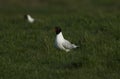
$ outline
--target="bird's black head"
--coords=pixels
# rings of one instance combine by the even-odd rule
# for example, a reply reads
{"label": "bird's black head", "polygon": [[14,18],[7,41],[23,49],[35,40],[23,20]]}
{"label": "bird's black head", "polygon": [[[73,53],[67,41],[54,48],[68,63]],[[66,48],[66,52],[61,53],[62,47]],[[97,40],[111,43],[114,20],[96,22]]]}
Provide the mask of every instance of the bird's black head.
{"label": "bird's black head", "polygon": [[56,26],[55,29],[56,34],[59,34],[61,32],[61,28]]}
{"label": "bird's black head", "polygon": [[25,14],[24,17],[25,19],[29,19],[27,17],[27,14]]}

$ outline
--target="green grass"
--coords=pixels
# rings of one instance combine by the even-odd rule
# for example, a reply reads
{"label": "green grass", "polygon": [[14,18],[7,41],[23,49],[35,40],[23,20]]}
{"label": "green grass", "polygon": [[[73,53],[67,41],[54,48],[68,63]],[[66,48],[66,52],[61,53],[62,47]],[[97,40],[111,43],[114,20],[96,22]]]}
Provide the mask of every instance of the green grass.
{"label": "green grass", "polygon": [[[120,12],[119,8],[120,0],[101,0],[95,1],[97,0],[63,0],[59,1],[53,0],[49,1],[49,0],[42,1],[32,0],[28,3],[26,1],[10,0],[12,1],[6,0],[8,1],[1,1],[0,12],[0,79],[119,79],[120,69]],[[75,43],[81,47],[77,50],[73,50],[67,54],[65,51],[59,50],[54,47],[55,34],[53,30],[55,26],[60,26],[62,29],[64,37],[74,43]],[[34,18],[39,20],[33,24],[28,24],[23,18],[23,14],[30,13]]]}

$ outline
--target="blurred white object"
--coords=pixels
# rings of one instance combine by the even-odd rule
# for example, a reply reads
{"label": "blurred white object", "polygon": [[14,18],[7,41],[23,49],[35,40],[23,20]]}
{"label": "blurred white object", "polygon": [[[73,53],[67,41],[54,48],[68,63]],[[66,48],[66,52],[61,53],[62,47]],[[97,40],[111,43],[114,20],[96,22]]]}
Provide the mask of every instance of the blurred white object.
{"label": "blurred white object", "polygon": [[25,15],[25,20],[26,18],[29,23],[32,23],[36,20],[33,18],[28,14]]}

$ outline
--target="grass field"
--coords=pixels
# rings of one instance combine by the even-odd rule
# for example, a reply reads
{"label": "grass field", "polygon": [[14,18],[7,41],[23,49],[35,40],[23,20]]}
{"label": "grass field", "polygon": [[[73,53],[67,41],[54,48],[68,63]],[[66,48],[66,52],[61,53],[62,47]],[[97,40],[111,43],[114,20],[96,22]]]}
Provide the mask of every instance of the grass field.
{"label": "grass field", "polygon": [[[29,2],[26,0],[5,0],[0,2],[0,79],[120,79],[120,0],[29,0]],[[60,26],[66,39],[70,40],[71,42],[75,43],[81,47],[76,50],[72,50],[71,52],[67,53],[64,51],[59,50],[54,47],[55,33],[52,31],[55,26]],[[31,14],[37,21],[32,24],[26,22],[23,17],[26,13]]]}

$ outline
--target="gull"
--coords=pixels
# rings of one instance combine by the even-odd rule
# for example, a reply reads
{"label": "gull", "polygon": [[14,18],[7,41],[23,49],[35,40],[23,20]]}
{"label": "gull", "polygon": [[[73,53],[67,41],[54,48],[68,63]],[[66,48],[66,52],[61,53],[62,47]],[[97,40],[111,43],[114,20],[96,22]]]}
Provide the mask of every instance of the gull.
{"label": "gull", "polygon": [[36,20],[33,18],[28,14],[27,14],[23,17],[25,17],[25,20],[26,18],[29,23],[32,23]]}
{"label": "gull", "polygon": [[57,48],[65,51],[68,52],[72,49],[74,49],[78,47],[79,46],[77,46],[74,44],[73,44],[64,38],[60,27],[55,27],[56,36],[55,41],[55,45]]}

